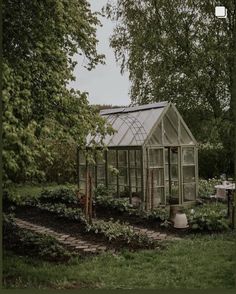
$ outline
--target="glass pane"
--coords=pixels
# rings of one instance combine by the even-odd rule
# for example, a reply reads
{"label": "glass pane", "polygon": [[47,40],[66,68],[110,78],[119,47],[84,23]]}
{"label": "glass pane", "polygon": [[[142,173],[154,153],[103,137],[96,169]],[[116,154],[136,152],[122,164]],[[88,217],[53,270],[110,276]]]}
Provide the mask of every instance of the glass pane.
{"label": "glass pane", "polygon": [[149,165],[150,167],[163,166],[163,149],[149,149]]}
{"label": "glass pane", "polygon": [[164,192],[164,188],[155,188],[153,191],[153,206],[154,208],[159,206],[160,204],[164,204],[165,202]]}
{"label": "glass pane", "polygon": [[172,148],[170,150],[170,158],[171,164],[177,164],[178,162],[178,148],[176,147]]}
{"label": "glass pane", "polygon": [[129,153],[130,165],[131,167],[135,167],[135,150],[130,150]]}
{"label": "glass pane", "polygon": [[169,180],[169,167],[166,163],[165,170],[165,180]]}
{"label": "glass pane", "polygon": [[194,201],[196,197],[196,185],[194,184],[184,184],[183,187],[183,191],[184,201]]}
{"label": "glass pane", "polygon": [[179,144],[178,143],[178,131],[176,129],[174,124],[171,124],[171,123],[167,116],[166,115],[163,119],[164,127],[164,132],[165,136],[164,139],[165,143]]}
{"label": "glass pane", "polygon": [[195,166],[183,166],[183,181],[184,183],[189,182],[195,182]]}
{"label": "glass pane", "polygon": [[195,160],[194,162],[194,148],[192,147],[188,148],[190,147],[186,147],[185,149],[184,147],[182,151],[183,155],[183,164],[194,164]]}
{"label": "glass pane", "polygon": [[171,180],[173,180],[177,181],[178,179],[178,165],[171,165]]}
{"label": "glass pane", "polygon": [[153,172],[153,185],[154,187],[159,186],[163,186],[164,184],[164,169],[153,169],[150,174],[151,174],[150,176],[151,178],[150,180],[152,181],[152,174]]}
{"label": "glass pane", "polygon": [[142,184],[142,182],[141,178],[138,178],[137,181],[137,187],[141,188]]}
{"label": "glass pane", "polygon": [[185,128],[183,124],[182,123],[181,121],[180,126],[180,137],[181,143],[186,144],[188,144],[193,143],[191,138]]}
{"label": "glass pane", "polygon": [[171,196],[178,199],[179,197],[179,187],[178,182],[172,182],[171,187]]}
{"label": "glass pane", "polygon": [[108,153],[107,157],[108,155],[108,164],[113,166],[116,167],[116,150],[109,150]]}
{"label": "glass pane", "polygon": [[118,153],[118,166],[127,166],[127,151],[125,150],[119,150]]}
{"label": "glass pane", "polygon": [[128,185],[128,169],[126,168],[120,168],[119,171],[119,185]]}
{"label": "glass pane", "polygon": [[133,168],[131,168],[130,171],[130,176],[131,186],[132,186],[136,187],[137,183],[136,182],[136,170]]}
{"label": "glass pane", "polygon": [[139,150],[134,151],[136,152],[136,166],[139,167],[141,166],[142,157],[141,156],[141,151]]}
{"label": "glass pane", "polygon": [[97,177],[98,181],[100,179],[105,179],[105,166],[99,165],[101,166],[97,166]]}

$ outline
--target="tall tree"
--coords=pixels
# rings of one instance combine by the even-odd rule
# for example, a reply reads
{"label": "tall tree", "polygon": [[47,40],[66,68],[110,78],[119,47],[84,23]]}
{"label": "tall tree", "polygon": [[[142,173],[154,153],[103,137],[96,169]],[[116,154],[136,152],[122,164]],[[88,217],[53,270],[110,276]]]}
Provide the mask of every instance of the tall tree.
{"label": "tall tree", "polygon": [[[233,97],[233,53],[235,49],[234,25],[236,16],[236,5],[235,0],[222,0],[220,5],[225,5],[228,11],[227,19],[217,19],[214,14],[218,1],[213,0],[119,0],[117,1],[109,1],[106,10],[107,16],[118,22],[111,38],[111,46],[115,49],[116,58],[121,66],[121,71],[128,70],[131,82],[131,98],[134,103],[146,103],[156,101],[166,100],[175,102],[182,112],[194,133],[199,140],[205,142],[210,140],[219,142],[222,136],[229,144],[229,130],[232,125]],[[219,133],[219,129],[224,130]]]}
{"label": "tall tree", "polygon": [[85,143],[86,135],[90,132],[94,133],[101,132],[101,139],[107,130],[103,120],[93,108],[89,106],[86,94],[69,90],[68,83],[73,78],[73,70],[76,64],[73,59],[73,54],[78,53],[87,60],[86,67],[90,70],[96,66],[99,62],[103,62],[103,56],[98,54],[96,50],[97,41],[96,36],[96,27],[99,23],[96,14],[91,12],[90,6],[87,0],[46,0],[42,1],[34,0],[27,1],[23,0],[3,0],[3,148],[4,178],[5,182],[19,180],[27,178],[40,176],[44,173],[40,168],[40,161],[43,153],[47,159],[47,144],[45,139],[63,140],[72,141],[83,147]]}

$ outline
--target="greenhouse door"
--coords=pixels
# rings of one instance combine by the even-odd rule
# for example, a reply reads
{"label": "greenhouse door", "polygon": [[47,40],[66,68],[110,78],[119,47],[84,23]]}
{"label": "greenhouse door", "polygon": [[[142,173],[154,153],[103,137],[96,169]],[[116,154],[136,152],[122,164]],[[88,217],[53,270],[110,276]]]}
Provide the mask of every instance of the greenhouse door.
{"label": "greenhouse door", "polygon": [[165,193],[164,172],[164,148],[149,148],[148,151],[148,167],[147,178],[148,184],[146,184],[147,190],[147,207],[151,209],[153,209],[159,206],[160,205],[165,205]]}
{"label": "greenhouse door", "polygon": [[179,158],[180,156],[178,147],[166,147],[165,150],[165,180],[166,194],[166,198],[169,199],[169,204],[176,205],[181,204],[180,189],[179,180],[180,182],[180,173],[179,164],[180,160]]}

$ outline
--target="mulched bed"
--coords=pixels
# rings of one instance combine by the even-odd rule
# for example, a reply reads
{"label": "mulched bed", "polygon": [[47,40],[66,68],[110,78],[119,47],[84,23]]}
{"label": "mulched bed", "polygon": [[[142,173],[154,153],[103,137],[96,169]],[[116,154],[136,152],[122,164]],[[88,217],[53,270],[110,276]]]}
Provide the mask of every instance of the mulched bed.
{"label": "mulched bed", "polygon": [[[82,239],[91,242],[89,243],[100,244],[101,246],[105,246],[109,249],[113,249],[118,250],[126,248],[131,250],[144,249],[146,248],[143,246],[132,244],[127,244],[126,242],[117,240],[113,240],[109,242],[102,234],[95,234],[91,232],[86,232],[83,224],[76,221],[71,221],[64,218],[60,218],[53,213],[41,210],[35,207],[27,207],[17,207],[15,211],[16,218],[17,217],[33,223],[37,225],[41,225],[50,228],[59,233],[68,234],[74,237]],[[148,248],[153,248],[156,246],[149,246]]]}
{"label": "mulched bed", "polygon": [[112,218],[115,220],[119,220],[122,222],[126,222],[130,224],[131,225],[137,226],[141,228],[145,228],[147,229],[159,231],[159,232],[173,235],[177,237],[184,236],[190,234],[190,230],[188,229],[177,229],[172,226],[167,227],[161,226],[161,222],[160,222],[156,220],[146,220],[134,215],[130,215],[126,212],[120,212],[114,209],[115,210],[109,210],[105,209],[102,207],[97,207],[96,210],[96,217],[101,219],[108,220]]}

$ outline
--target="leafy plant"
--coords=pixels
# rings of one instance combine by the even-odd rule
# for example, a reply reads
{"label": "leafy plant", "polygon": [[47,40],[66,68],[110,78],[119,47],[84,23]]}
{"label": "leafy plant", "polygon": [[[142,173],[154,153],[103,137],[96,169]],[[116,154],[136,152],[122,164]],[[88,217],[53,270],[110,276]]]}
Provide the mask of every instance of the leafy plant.
{"label": "leafy plant", "polygon": [[213,187],[221,182],[219,181],[221,180],[214,178],[206,180],[204,179],[199,179],[199,197],[204,198],[210,198],[211,195],[214,195],[215,188]]}
{"label": "leafy plant", "polygon": [[4,214],[3,217],[3,246],[5,249],[12,250],[20,254],[32,256],[42,258],[49,261],[66,261],[70,259],[74,255],[67,250],[61,245],[59,243],[55,238],[23,229],[20,228],[15,224],[13,216]]}
{"label": "leafy plant", "polygon": [[79,205],[79,200],[76,194],[72,189],[66,188],[60,188],[52,191],[44,189],[40,194],[40,195],[37,199],[38,202],[45,203],[57,203],[72,204]]}
{"label": "leafy plant", "polygon": [[229,229],[229,221],[227,218],[227,210],[223,205],[217,204],[205,204],[202,206],[200,206],[193,209],[187,211],[187,213],[188,221],[192,230],[201,231],[220,231]]}
{"label": "leafy plant", "polygon": [[158,207],[153,210],[146,211],[144,210],[136,210],[130,211],[131,216],[132,215],[135,215],[140,217],[144,219],[150,220],[154,220],[163,221],[163,222],[169,219],[169,208],[165,207]]}
{"label": "leafy plant", "polygon": [[123,224],[118,221],[115,222],[111,220],[109,221],[99,220],[95,220],[90,226],[88,223],[86,228],[87,232],[91,232],[91,231],[97,234],[101,234],[105,236],[109,241],[122,241],[128,244],[132,243],[136,246],[149,246],[153,243],[152,241],[148,239],[148,237],[140,233],[134,231],[132,227],[131,227],[127,224]]}

